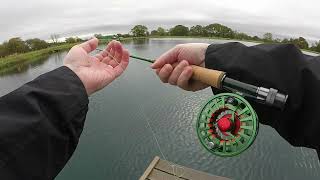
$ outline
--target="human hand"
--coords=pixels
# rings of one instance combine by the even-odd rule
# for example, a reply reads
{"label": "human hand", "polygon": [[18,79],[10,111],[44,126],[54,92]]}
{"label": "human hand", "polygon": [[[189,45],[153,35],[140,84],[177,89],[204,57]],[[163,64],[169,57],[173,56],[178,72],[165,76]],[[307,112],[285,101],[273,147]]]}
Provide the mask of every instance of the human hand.
{"label": "human hand", "polygon": [[171,84],[172,85],[176,85],[185,90],[190,91],[197,91],[205,88],[209,86],[199,81],[195,81],[191,79],[193,73],[191,65],[195,65],[199,66],[204,67],[205,54],[209,44],[201,43],[191,43],[187,44],[181,44],[176,46],[159,57],[151,66],[154,69],[156,69],[156,72],[162,82]]}
{"label": "human hand", "polygon": [[[128,65],[129,61],[129,54],[128,50],[123,48],[120,42],[116,41],[111,41],[107,46],[105,50],[94,56],[88,54],[97,48],[99,40],[96,37],[81,44],[74,46],[68,53],[64,60],[64,65],[72,70],[80,79],[84,85],[88,95],[90,95],[106,86],[122,74]],[[105,52],[108,51],[109,53]],[[114,61],[117,60],[117,62]]]}

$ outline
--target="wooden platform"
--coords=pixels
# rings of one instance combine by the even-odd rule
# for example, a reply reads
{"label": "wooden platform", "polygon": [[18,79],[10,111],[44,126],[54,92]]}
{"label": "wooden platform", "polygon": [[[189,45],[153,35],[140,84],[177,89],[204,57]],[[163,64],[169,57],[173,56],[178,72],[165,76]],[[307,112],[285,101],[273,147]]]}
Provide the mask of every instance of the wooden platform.
{"label": "wooden platform", "polygon": [[150,164],[149,166],[139,180],[231,180],[228,178],[216,176],[189,168],[177,165],[174,165],[173,163],[160,159],[157,155]]}

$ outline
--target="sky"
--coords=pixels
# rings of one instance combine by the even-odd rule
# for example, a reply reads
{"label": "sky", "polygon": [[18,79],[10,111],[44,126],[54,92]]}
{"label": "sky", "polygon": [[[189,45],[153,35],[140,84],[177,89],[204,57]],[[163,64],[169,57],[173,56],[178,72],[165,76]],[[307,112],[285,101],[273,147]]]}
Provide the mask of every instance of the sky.
{"label": "sky", "polygon": [[253,35],[261,35],[269,31],[279,37],[297,37],[302,36],[311,41],[320,40],[320,0],[224,0],[127,0],[31,0],[0,0],[0,43],[12,37],[20,37],[24,39],[33,38],[49,39],[51,34],[58,34],[62,37],[89,35],[96,33],[108,34],[119,33],[128,33],[134,24],[144,24],[151,30],[159,26],[168,28],[176,24],[182,24],[190,26],[198,24],[203,25],[214,23],[221,23],[230,27],[233,29]]}

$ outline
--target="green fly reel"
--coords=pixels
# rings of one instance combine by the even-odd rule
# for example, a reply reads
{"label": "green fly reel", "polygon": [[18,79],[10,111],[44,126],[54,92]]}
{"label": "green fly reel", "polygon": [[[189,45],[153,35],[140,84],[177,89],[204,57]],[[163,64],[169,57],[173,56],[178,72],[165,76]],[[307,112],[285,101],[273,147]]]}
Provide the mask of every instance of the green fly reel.
{"label": "green fly reel", "polygon": [[247,100],[246,100],[241,96],[231,93],[222,93],[214,96],[208,100],[199,113],[196,125],[196,130],[201,143],[204,147],[206,149],[212,154],[224,157],[229,157],[238,155],[246,150],[254,141],[258,132],[258,118],[255,112]]}

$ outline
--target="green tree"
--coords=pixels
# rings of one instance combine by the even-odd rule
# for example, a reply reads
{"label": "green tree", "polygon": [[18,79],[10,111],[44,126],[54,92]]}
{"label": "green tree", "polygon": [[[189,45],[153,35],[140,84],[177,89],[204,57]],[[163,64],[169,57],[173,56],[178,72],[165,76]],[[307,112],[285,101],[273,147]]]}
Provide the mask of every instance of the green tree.
{"label": "green tree", "polygon": [[165,29],[161,27],[158,27],[157,30],[158,36],[163,36],[167,35],[167,33]]}
{"label": "green tree", "polygon": [[9,54],[6,47],[4,46],[6,45],[0,44],[0,57],[4,57],[8,55]]}
{"label": "green tree", "polygon": [[200,25],[195,25],[197,26],[192,26],[190,29],[190,35],[195,36],[203,36],[204,34],[204,28]]}
{"label": "green tree", "polygon": [[237,39],[244,40],[248,40],[253,39],[253,38],[245,33],[238,32],[234,32],[234,38]]}
{"label": "green tree", "polygon": [[[118,37],[120,37],[127,38],[132,36],[129,34],[118,34]],[[121,36],[119,36],[119,35],[120,35]]]}
{"label": "green tree", "polygon": [[36,38],[32,39],[30,39],[26,40],[26,44],[28,45],[31,50],[38,50],[43,49],[48,47],[49,45],[46,41]]}
{"label": "green tree", "polygon": [[77,41],[77,39],[72,37],[67,38],[65,39],[66,43],[76,43]]}
{"label": "green tree", "polygon": [[151,31],[151,35],[154,36],[165,36],[167,33],[165,29],[161,27],[158,27],[157,30],[155,30]]}
{"label": "green tree", "polygon": [[273,37],[272,33],[265,33],[263,36],[263,40],[266,42],[272,42],[273,41]]}
{"label": "green tree", "polygon": [[187,36],[189,33],[189,28],[185,26],[181,25],[177,25],[171,29],[170,30],[169,32],[171,36]]}
{"label": "green tree", "polygon": [[30,49],[26,43],[19,37],[15,37],[17,38],[11,38],[7,43],[6,47],[9,53],[12,54],[17,53],[21,53],[28,52]]}
{"label": "green tree", "polygon": [[211,24],[205,27],[205,30],[207,35],[213,37],[211,36],[219,37],[230,38],[234,38],[235,33],[234,32],[232,29],[226,26],[216,23],[215,24]]}
{"label": "green tree", "polygon": [[308,49],[309,46],[308,43],[305,38],[301,37],[300,37],[296,39],[293,39],[292,43],[299,47],[299,48],[304,49]]}
{"label": "green tree", "polygon": [[152,30],[151,32],[151,36],[157,36],[158,35],[158,31],[156,30]]}
{"label": "green tree", "polygon": [[131,34],[132,33],[134,37],[144,37],[149,35],[148,28],[146,26],[142,25],[138,25],[134,26],[131,30]]}

